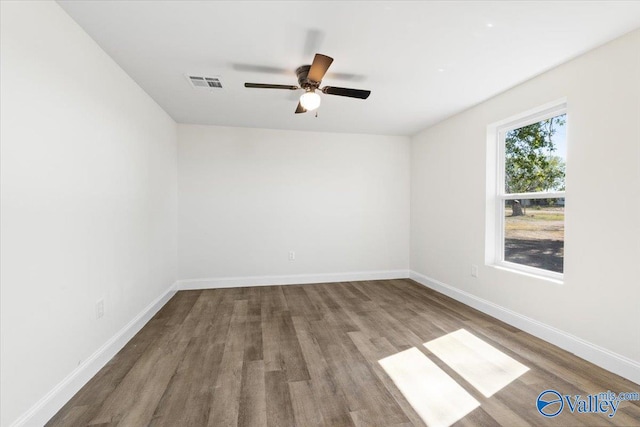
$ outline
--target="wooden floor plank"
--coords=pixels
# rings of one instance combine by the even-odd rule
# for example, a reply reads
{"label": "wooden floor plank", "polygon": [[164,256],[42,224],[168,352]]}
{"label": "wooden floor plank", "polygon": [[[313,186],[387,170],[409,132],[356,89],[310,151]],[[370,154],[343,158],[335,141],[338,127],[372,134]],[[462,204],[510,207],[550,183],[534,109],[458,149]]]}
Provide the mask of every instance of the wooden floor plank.
{"label": "wooden floor plank", "polygon": [[248,304],[247,300],[233,300],[233,311],[226,339],[212,400],[208,418],[208,426],[236,426],[238,419],[242,378],[246,324]]}
{"label": "wooden floor plank", "polygon": [[270,316],[266,314],[263,319],[263,334],[265,369],[267,371],[280,371],[284,372],[288,381],[294,381],[309,380],[308,370],[297,339],[290,313],[287,311],[281,311]]}
{"label": "wooden floor plank", "polygon": [[[456,426],[640,425],[640,401],[622,402],[614,418],[601,414],[572,414],[567,410],[552,420],[539,415],[534,403],[542,390],[555,389],[562,393],[584,395],[606,391],[640,391],[639,385],[606,371],[559,348],[409,280],[391,280],[187,291],[178,292],[135,337],[46,424],[50,426],[337,426],[425,426],[420,414],[411,404],[379,361],[407,350],[418,349],[445,381],[458,385],[480,405],[452,423]],[[422,345],[462,329],[530,369],[487,398],[457,371]]]}
{"label": "wooden floor plank", "polygon": [[289,385],[291,398],[294,414],[295,423],[297,426],[314,427],[319,427],[324,425],[323,417],[319,409],[318,405],[315,404],[314,394],[311,381],[298,381],[294,382],[290,382]]}
{"label": "wooden floor plank", "polygon": [[259,361],[263,360],[263,344],[262,337],[263,333],[262,326],[262,312],[261,287],[253,287],[251,288],[244,288],[248,304],[247,311],[247,328],[245,338],[245,346],[244,357],[245,361]]}
{"label": "wooden floor plank", "polygon": [[266,414],[267,427],[296,427],[290,392],[285,373],[281,371],[269,371],[265,373]]}
{"label": "wooden floor plank", "polygon": [[358,349],[368,361],[372,370],[384,384],[414,426],[425,426],[420,417],[406,400],[402,394],[377,361],[396,353],[398,351],[384,338],[377,338],[375,344],[368,336],[361,332],[350,332],[349,335]]}
{"label": "wooden floor plank", "polygon": [[261,359],[256,361],[245,361],[243,367],[242,382],[238,421],[238,427],[267,427],[265,387],[264,363]]}
{"label": "wooden floor plank", "polygon": [[298,339],[300,343],[303,354],[308,366],[311,379],[311,385],[315,402],[323,402],[319,405],[319,410],[323,417],[324,422],[330,426],[344,427],[353,425],[349,410],[343,390],[337,386],[335,378],[333,377],[325,359],[319,344],[313,334],[308,320],[304,317],[294,317],[293,319]]}
{"label": "wooden floor plank", "polygon": [[308,319],[313,320],[321,320],[322,315],[319,309],[311,300],[302,287],[298,286],[283,286],[283,292],[287,301],[287,305],[292,316],[304,316]]}

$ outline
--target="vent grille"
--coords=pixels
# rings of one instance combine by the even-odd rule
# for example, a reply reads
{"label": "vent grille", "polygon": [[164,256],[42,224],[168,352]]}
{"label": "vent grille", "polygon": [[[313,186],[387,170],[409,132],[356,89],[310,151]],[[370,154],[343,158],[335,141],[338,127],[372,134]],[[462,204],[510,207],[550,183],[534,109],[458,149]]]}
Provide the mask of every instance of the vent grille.
{"label": "vent grille", "polygon": [[188,75],[187,77],[189,81],[194,88],[214,89],[218,88],[220,89],[223,87],[219,77],[210,77],[196,76]]}

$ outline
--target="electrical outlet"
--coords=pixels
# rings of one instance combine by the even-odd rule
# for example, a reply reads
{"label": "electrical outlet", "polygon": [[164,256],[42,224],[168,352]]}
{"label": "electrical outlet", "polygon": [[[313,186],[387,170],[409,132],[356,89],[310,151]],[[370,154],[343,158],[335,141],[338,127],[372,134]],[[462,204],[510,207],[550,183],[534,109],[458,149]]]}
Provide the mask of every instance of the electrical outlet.
{"label": "electrical outlet", "polygon": [[294,251],[289,251],[289,261],[294,261],[296,255]]}
{"label": "electrical outlet", "polygon": [[101,299],[97,301],[95,306],[96,314],[96,319],[99,319],[103,317],[104,315],[104,301],[105,300]]}
{"label": "electrical outlet", "polygon": [[476,265],[471,265],[471,276],[477,278],[478,276],[478,266]]}

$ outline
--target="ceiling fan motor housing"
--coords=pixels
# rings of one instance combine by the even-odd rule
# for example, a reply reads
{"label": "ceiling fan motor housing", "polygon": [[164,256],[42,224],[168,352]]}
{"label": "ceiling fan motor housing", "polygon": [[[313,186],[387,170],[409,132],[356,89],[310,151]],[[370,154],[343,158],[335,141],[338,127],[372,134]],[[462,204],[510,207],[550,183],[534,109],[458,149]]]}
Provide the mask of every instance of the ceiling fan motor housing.
{"label": "ceiling fan motor housing", "polygon": [[296,73],[300,87],[308,91],[318,89],[320,82],[316,82],[308,79],[308,74],[311,67],[310,65],[304,65],[296,68]]}

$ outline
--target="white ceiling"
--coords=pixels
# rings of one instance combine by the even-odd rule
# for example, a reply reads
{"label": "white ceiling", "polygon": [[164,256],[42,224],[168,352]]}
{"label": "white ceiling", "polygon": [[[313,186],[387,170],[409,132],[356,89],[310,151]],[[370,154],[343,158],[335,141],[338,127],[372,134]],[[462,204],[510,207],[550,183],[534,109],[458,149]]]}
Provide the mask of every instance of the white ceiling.
{"label": "white ceiling", "polygon": [[[125,71],[179,123],[341,132],[409,135],[488,98],[563,62],[640,26],[640,2],[591,1],[463,2],[266,1],[261,2],[153,1],[97,1],[59,0],[58,2]],[[372,90],[367,101],[324,95],[317,119],[312,113],[294,115],[300,92],[243,88],[243,82],[297,84],[294,69],[303,64],[309,64],[317,51],[336,59],[322,84]],[[225,89],[212,91],[193,89],[185,77],[187,73],[220,76]]]}

